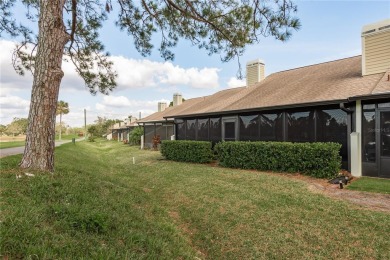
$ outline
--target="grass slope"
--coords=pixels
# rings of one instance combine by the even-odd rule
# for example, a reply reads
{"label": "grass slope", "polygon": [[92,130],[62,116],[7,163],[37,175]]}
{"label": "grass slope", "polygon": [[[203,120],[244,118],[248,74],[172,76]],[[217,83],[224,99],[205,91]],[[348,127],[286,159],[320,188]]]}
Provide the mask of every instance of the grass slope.
{"label": "grass slope", "polygon": [[[321,195],[310,193],[302,181],[261,173],[161,160],[159,152],[143,151],[115,142],[65,144],[56,150],[56,171],[54,175],[36,173],[37,177],[16,179],[14,175],[20,173],[16,166],[21,156],[9,156],[1,161],[1,253],[10,258],[27,258],[35,256],[44,259],[52,258],[59,259],[193,259],[197,257],[203,259],[327,259],[331,258],[354,259],[390,259],[390,242],[387,236],[390,232],[390,215],[356,208],[340,201],[334,201]],[[136,163],[132,165],[132,156]]]}
{"label": "grass slope", "polygon": [[357,180],[353,181],[350,185],[347,186],[348,189],[353,190],[363,191],[380,193],[389,194],[390,194],[390,179],[372,178],[366,177],[362,177]]}

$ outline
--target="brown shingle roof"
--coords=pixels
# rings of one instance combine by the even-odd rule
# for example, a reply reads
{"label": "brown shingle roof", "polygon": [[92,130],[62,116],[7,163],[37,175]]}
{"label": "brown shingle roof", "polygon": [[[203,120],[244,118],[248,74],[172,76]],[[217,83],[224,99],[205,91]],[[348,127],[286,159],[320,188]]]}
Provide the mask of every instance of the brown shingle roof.
{"label": "brown shingle roof", "polygon": [[274,108],[286,106],[290,106],[313,103],[345,101],[350,97],[370,95],[385,93],[390,93],[390,83],[387,79],[389,72],[365,76],[361,76],[361,56],[352,57],[289,70],[275,73],[270,75],[262,81],[258,83],[253,87],[244,87],[222,90],[212,95],[188,100],[182,104],[176,107],[171,107],[162,112],[155,113],[139,122],[164,121],[165,118],[183,117],[186,116],[218,113],[244,110]]}
{"label": "brown shingle roof", "polygon": [[222,91],[207,97],[193,110],[185,110],[180,113],[174,110],[170,115],[173,117],[214,113],[244,110],[271,108],[311,103],[328,102],[342,100],[347,100],[349,97],[382,93],[390,93],[390,83],[387,79],[386,73],[381,73],[362,77],[361,69],[361,56],[358,56],[349,58],[318,64],[275,73],[270,75],[261,82],[257,83],[254,87],[233,89],[225,93],[233,96],[222,95]]}
{"label": "brown shingle roof", "polygon": [[120,123],[117,123],[111,128],[112,130],[125,129],[132,127],[134,127],[138,126],[138,121],[136,121],[129,124],[124,123],[126,122],[121,122],[121,125],[118,124]]}

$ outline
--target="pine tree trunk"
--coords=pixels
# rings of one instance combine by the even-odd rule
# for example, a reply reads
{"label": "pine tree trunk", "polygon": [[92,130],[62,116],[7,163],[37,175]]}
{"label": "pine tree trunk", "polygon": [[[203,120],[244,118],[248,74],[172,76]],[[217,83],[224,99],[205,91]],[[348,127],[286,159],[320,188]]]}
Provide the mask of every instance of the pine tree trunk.
{"label": "pine tree trunk", "polygon": [[65,45],[69,41],[69,36],[65,31],[65,27],[63,21],[63,7],[65,0],[40,0],[39,30],[37,51],[34,70],[34,74],[29,115],[29,124],[27,130],[26,142],[24,154],[20,166],[22,168],[29,168],[47,171],[54,171],[55,128],[56,109],[60,84],[64,74],[61,68],[63,52]]}

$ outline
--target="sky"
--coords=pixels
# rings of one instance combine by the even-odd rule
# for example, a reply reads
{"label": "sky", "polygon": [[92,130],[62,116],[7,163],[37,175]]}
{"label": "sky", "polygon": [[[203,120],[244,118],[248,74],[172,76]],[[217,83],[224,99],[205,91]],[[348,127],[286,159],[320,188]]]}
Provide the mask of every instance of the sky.
{"label": "sky", "polygon": [[[149,57],[142,57],[135,49],[131,37],[115,26],[115,9],[101,31],[101,39],[110,55],[118,75],[116,89],[108,95],[98,94],[92,97],[70,63],[63,62],[63,70],[65,74],[61,84],[59,99],[69,103],[70,112],[61,119],[65,124],[72,127],[79,127],[84,125],[84,108],[87,112],[87,124],[92,124],[98,116],[113,119],[124,119],[131,115],[144,117],[157,111],[157,102],[170,102],[174,93],[181,93],[185,99],[208,95],[227,88],[245,86],[245,79],[236,79],[239,67],[237,59],[223,64],[219,55],[208,56],[206,51],[181,40],[175,50],[175,59],[171,62],[164,62],[156,48]],[[265,63],[266,75],[285,70],[353,56],[361,55],[361,30],[364,25],[390,18],[390,0],[376,1],[295,1],[298,6],[297,16],[300,20],[302,27],[286,42],[281,42],[271,38],[262,38],[259,44],[248,46],[240,60],[245,75],[245,62],[261,58]],[[27,118],[29,107],[32,83],[31,73],[21,77],[13,70],[11,59],[16,40],[3,34],[0,43],[0,124],[7,125],[16,117]],[[23,19],[23,13],[17,10],[16,19]]]}

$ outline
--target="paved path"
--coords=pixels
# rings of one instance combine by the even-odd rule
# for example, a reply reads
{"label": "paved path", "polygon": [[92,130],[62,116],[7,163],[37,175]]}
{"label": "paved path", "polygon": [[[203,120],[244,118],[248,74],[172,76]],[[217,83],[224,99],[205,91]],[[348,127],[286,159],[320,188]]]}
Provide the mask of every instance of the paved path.
{"label": "paved path", "polygon": [[[12,155],[20,154],[24,153],[24,151],[25,147],[23,146],[19,147],[15,147],[11,148],[0,149],[0,158]],[[67,143],[71,142],[73,140],[64,140],[60,141],[56,141],[55,144],[56,147],[61,145]],[[78,138],[80,139],[76,139],[76,141],[80,141],[85,140],[82,138]]]}

